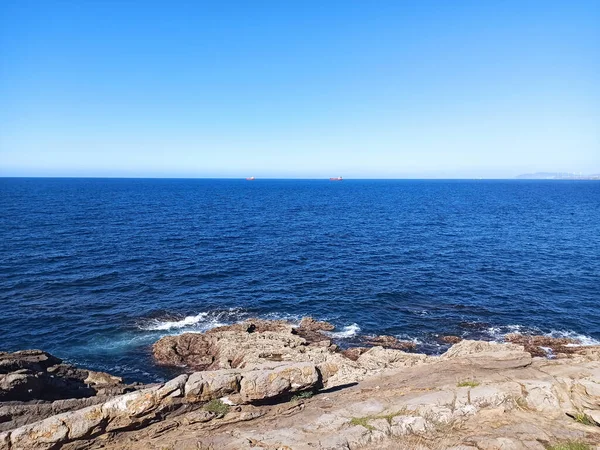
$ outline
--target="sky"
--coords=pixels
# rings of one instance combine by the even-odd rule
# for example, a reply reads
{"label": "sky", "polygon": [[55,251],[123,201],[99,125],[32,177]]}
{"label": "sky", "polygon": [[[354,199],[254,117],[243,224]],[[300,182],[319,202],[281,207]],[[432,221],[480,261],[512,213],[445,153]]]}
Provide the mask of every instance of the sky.
{"label": "sky", "polygon": [[600,0],[554,0],[452,1],[408,0],[170,1],[3,0],[0,4],[0,176],[220,177],[309,178],[340,176],[347,178],[505,178],[536,171],[600,173]]}

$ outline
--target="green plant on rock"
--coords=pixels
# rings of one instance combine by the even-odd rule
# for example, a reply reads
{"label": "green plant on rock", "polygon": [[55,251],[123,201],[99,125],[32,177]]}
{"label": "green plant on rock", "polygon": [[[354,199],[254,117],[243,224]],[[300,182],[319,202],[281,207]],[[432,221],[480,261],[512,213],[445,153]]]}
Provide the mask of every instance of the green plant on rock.
{"label": "green plant on rock", "polygon": [[377,419],[383,419],[387,421],[391,425],[393,417],[411,415],[413,413],[406,408],[402,408],[402,409],[392,413],[380,415],[374,415],[362,417],[354,417],[350,420],[350,424],[355,426],[359,425],[370,430],[374,430],[374,427],[368,424],[369,421]]}
{"label": "green plant on rock", "polygon": [[466,380],[457,383],[457,387],[475,387],[479,386],[480,383],[476,381],[472,380]]}
{"label": "green plant on rock", "polygon": [[350,424],[354,426],[361,426],[371,431],[374,430],[374,427],[368,424],[368,421],[373,419],[373,417],[365,417],[357,418],[355,417],[351,419]]}
{"label": "green plant on rock", "polygon": [[292,402],[296,402],[301,400],[310,398],[314,396],[314,392],[310,391],[304,391],[294,395],[290,400]]}
{"label": "green plant on rock", "polygon": [[567,441],[569,442],[565,442],[549,446],[546,450],[592,450],[588,444],[581,442],[571,441]]}
{"label": "green plant on rock", "polygon": [[230,411],[230,406],[224,403],[219,399],[214,399],[204,405],[203,408],[205,410],[220,415],[225,415]]}
{"label": "green plant on rock", "polygon": [[593,426],[597,425],[596,424],[594,420],[586,414],[582,412],[576,413],[573,417],[575,421],[584,425]]}

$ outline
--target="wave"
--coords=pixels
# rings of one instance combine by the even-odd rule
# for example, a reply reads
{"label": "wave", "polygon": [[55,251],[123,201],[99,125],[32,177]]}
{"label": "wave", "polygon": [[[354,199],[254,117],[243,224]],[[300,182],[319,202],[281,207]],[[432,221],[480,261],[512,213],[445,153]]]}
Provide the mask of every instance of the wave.
{"label": "wave", "polygon": [[567,330],[567,331],[552,330],[544,335],[557,338],[566,338],[575,340],[579,342],[579,344],[568,344],[571,346],[593,346],[600,345],[600,341],[589,336],[577,333],[576,332]]}
{"label": "wave", "polygon": [[203,332],[213,328],[238,322],[244,320],[248,315],[247,313],[238,308],[231,308],[227,310],[202,312],[194,315],[182,316],[176,316],[170,315],[157,318],[146,319],[137,324],[138,329],[145,331],[171,331],[180,330],[188,332]]}
{"label": "wave", "polygon": [[484,330],[484,335],[497,342],[504,342],[504,335],[511,333],[516,333],[526,335],[539,335],[554,338],[566,338],[575,340],[579,342],[579,344],[569,344],[574,346],[579,345],[583,346],[594,345],[600,345],[600,341],[589,336],[569,330],[552,330],[549,332],[544,332],[536,327],[528,327],[520,325],[507,325],[503,326],[496,326],[490,327]]}
{"label": "wave", "polygon": [[166,331],[174,329],[178,329],[188,327],[195,325],[204,320],[208,316],[208,312],[203,312],[193,316],[187,316],[180,320],[170,320],[152,319],[151,322],[145,325],[141,325],[139,328],[148,331]]}
{"label": "wave", "polygon": [[356,336],[361,330],[357,323],[353,323],[353,324],[343,327],[341,331],[333,332],[326,332],[329,336],[334,338],[341,339],[350,338]]}

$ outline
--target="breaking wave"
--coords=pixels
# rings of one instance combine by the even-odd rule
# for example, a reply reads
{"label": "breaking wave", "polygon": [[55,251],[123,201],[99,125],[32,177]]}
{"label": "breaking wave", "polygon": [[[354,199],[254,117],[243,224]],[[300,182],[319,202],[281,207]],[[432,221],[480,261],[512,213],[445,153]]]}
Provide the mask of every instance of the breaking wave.
{"label": "breaking wave", "polygon": [[182,316],[167,315],[162,317],[143,319],[137,325],[138,329],[145,331],[175,331],[179,330],[189,332],[203,332],[213,328],[239,322],[248,317],[248,314],[239,308],[231,308],[227,310],[202,312],[194,315]]}
{"label": "breaking wave", "polygon": [[343,327],[341,331],[330,332],[326,333],[333,338],[342,339],[355,337],[361,330],[357,323],[353,323],[353,324]]}
{"label": "breaking wave", "polygon": [[140,326],[141,329],[149,331],[163,331],[183,328],[195,325],[204,320],[209,314],[205,312],[192,316],[187,316],[180,320],[167,320],[153,319],[153,322],[143,326]]}
{"label": "breaking wave", "polygon": [[600,341],[589,336],[568,330],[552,330],[549,332],[544,332],[536,327],[528,327],[520,325],[507,325],[505,326],[496,326],[485,329],[482,337],[483,339],[487,338],[498,342],[504,342],[504,335],[512,333],[517,333],[525,335],[538,335],[556,338],[566,338],[575,340],[580,342],[580,344],[570,344],[573,345],[580,345],[584,346],[591,345],[600,345]]}

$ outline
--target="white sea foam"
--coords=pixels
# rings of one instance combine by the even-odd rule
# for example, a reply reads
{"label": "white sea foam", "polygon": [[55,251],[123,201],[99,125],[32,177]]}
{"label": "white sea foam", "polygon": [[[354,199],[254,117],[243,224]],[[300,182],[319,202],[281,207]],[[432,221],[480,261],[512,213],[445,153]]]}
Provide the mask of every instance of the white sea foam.
{"label": "white sea foam", "polygon": [[397,338],[402,341],[406,341],[414,343],[416,345],[422,345],[425,343],[420,339],[415,337],[411,337],[407,335],[396,335]]}
{"label": "white sea foam", "polygon": [[595,345],[600,345],[600,341],[591,337],[571,331],[561,331],[553,330],[549,333],[545,334],[547,336],[557,338],[566,338],[576,340],[581,344],[567,344],[571,346],[576,346],[580,345],[584,346]]}
{"label": "white sea foam", "polygon": [[141,329],[148,331],[166,331],[174,329],[178,329],[193,326],[206,319],[209,313],[203,312],[193,316],[187,316],[182,319],[178,320],[173,320],[153,319],[146,323],[140,326]]}
{"label": "white sea foam", "polygon": [[508,325],[504,326],[488,327],[485,332],[493,341],[504,342],[504,335],[511,333],[517,333],[527,335],[540,335],[555,338],[567,338],[575,340],[579,342],[579,344],[568,344],[574,346],[581,345],[585,346],[590,345],[600,345],[600,341],[589,336],[581,334],[568,330],[552,330],[547,333],[542,332],[538,327],[527,327],[519,325]]}
{"label": "white sea foam", "polygon": [[188,332],[203,332],[212,328],[226,325],[238,321],[239,317],[236,310],[228,310],[230,311],[212,312],[202,312],[195,315],[186,316],[180,319],[175,319],[171,317],[165,318],[156,318],[147,320],[137,326],[138,328],[145,331],[175,331],[180,330]]}
{"label": "white sea foam", "polygon": [[[158,332],[166,332],[166,334],[170,334],[195,332],[200,333],[216,327],[242,322],[250,317],[249,313],[240,308],[230,308],[227,310],[215,310],[182,317],[172,315],[164,317],[145,319],[137,324],[138,329],[145,331]],[[294,324],[299,324],[300,320],[299,316],[287,314],[268,313],[259,317],[268,320],[286,320]]]}
{"label": "white sea foam", "polygon": [[333,332],[326,333],[331,337],[340,339],[349,338],[356,336],[361,330],[357,323],[353,323],[353,324],[343,327],[341,331]]}
{"label": "white sea foam", "polygon": [[521,325],[507,325],[505,326],[498,326],[490,327],[484,330],[484,334],[488,335],[493,341],[498,342],[504,342],[504,335],[512,333],[521,333],[525,334],[524,329]]}

